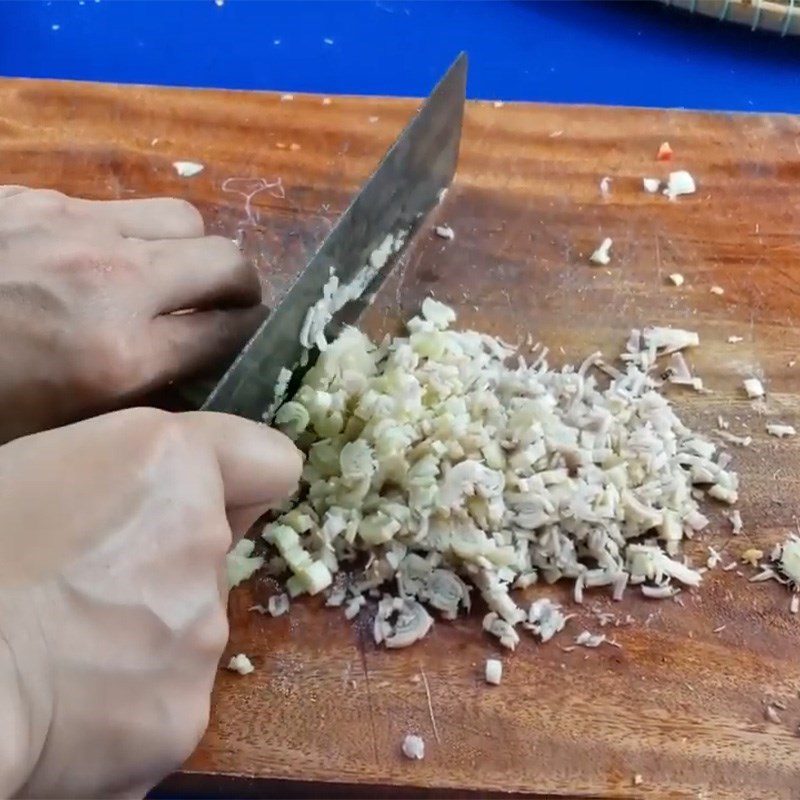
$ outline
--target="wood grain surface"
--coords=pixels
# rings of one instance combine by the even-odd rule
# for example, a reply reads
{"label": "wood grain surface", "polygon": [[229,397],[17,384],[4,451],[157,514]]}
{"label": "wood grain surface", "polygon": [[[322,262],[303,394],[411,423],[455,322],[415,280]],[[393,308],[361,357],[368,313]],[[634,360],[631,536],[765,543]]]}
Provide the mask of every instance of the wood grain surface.
{"label": "wood grain surface", "polygon": [[[699,590],[681,594],[684,606],[634,597],[613,605],[602,592],[592,595],[561,637],[543,646],[525,638],[515,653],[500,652],[480,630],[480,614],[452,623],[438,622],[428,639],[402,652],[385,652],[371,643],[367,612],[351,624],[315,599],[294,604],[290,616],[274,619],[247,611],[274,589],[264,578],[232,592],[230,651],[250,654],[257,671],[244,678],[221,670],[214,693],[211,725],[199,748],[165,792],[348,796],[356,792],[405,796],[506,792],[588,798],[800,798],[800,621],[788,612],[789,594],[777,584],[749,584],[750,567],[709,572]],[[753,446],[732,452],[742,480],[743,535],[733,539],[720,509],[712,509],[713,530],[687,549],[699,562],[708,543],[724,549],[724,564],[751,546],[768,546],[796,528],[800,440],[777,441],[764,433],[765,418],[800,425],[800,235],[800,123],[795,117],[717,115],[660,111],[474,103],[468,109],[457,183],[435,215],[457,232],[451,243],[422,230],[364,322],[372,333],[394,328],[430,293],[458,307],[462,323],[514,340],[529,332],[551,347],[554,363],[575,362],[597,348],[616,355],[632,326],[676,324],[700,331],[701,346],[690,358],[714,394],[671,393],[682,416],[709,432],[721,412],[733,431],[753,435]],[[211,231],[237,237],[263,274],[266,303],[279,297],[416,107],[415,101],[297,96],[0,81],[0,182],[46,186],[89,197],[183,196],[200,206]],[[609,632],[620,647],[562,650],[584,628],[599,632],[592,605],[636,620]],[[673,201],[643,192],[641,178],[688,168],[698,180],[698,194]],[[741,380],[760,375],[768,389],[768,417],[759,416],[742,395]],[[409,731],[425,737],[426,760],[411,763],[400,755],[400,742]],[[615,239],[610,267],[592,269],[586,258],[605,235]],[[484,659],[499,654],[506,666],[502,686],[489,688],[482,679]],[[203,162],[206,170],[192,179],[179,178],[170,164],[177,159]],[[785,705],[779,725],[765,720],[764,702],[771,698]],[[676,154],[671,164],[655,162],[660,141],[669,140]],[[528,594],[563,596],[562,587],[534,588]],[[597,184],[610,175],[611,195],[604,200]],[[686,280],[678,289],[666,277],[678,270]]]}

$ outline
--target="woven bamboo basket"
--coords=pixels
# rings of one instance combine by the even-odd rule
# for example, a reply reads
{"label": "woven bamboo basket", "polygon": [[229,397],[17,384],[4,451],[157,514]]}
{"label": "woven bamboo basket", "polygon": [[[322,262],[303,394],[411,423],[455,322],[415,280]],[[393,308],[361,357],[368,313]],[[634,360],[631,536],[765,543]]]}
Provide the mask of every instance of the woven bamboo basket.
{"label": "woven bamboo basket", "polygon": [[753,30],[763,30],[777,33],[782,36],[793,35],[800,36],[800,0],[663,0],[664,4],[722,20],[749,26]]}

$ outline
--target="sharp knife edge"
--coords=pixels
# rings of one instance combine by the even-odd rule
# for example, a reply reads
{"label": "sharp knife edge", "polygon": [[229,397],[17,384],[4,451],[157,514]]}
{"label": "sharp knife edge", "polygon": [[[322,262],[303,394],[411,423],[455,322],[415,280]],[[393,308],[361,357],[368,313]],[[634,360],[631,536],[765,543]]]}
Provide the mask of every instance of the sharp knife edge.
{"label": "sharp knife edge", "polygon": [[[203,410],[224,411],[257,420],[269,418],[267,411],[274,411],[282,398],[276,395],[276,387],[286,389],[286,370],[292,372],[310,355],[299,339],[309,310],[320,299],[333,270],[341,285],[357,286],[356,295],[335,314],[325,332],[334,337],[345,320],[353,322],[364,306],[364,297],[373,295],[389,273],[401,250],[423,218],[439,201],[442,190],[448,186],[455,172],[463,120],[467,59],[462,52],[414,117],[386,154],[376,170],[339,220],[281,302],[275,307],[230,366],[202,406]],[[383,266],[375,254],[401,238],[401,247],[395,247]],[[371,255],[374,262],[371,275],[369,267]]]}

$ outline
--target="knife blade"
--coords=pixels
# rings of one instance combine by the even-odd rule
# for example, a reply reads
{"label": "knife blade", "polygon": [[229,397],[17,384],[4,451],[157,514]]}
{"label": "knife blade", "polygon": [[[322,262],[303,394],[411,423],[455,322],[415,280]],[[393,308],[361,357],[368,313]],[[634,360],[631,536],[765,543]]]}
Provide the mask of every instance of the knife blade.
{"label": "knife blade", "polygon": [[[388,260],[379,256],[391,235],[407,243],[426,215],[439,202],[442,190],[450,184],[456,168],[464,112],[467,56],[461,53],[390,149],[283,298],[256,331],[206,399],[203,410],[228,412],[255,420],[268,419],[267,409],[274,409],[280,399],[275,392],[284,369],[295,374],[304,359],[309,367],[314,358],[299,340],[309,309],[320,299],[332,273],[337,276],[341,285],[360,285],[351,300],[333,315],[324,332],[333,338],[345,323],[352,323],[384,280],[404,248],[395,248]],[[369,281],[362,280],[372,255],[373,269],[368,272]]]}

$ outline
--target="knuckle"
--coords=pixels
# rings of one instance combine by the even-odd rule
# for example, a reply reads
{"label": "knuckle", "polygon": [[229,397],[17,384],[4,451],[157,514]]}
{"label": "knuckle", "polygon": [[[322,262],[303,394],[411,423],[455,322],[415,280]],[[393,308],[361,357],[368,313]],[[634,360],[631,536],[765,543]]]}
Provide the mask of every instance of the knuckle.
{"label": "knuckle", "polygon": [[82,352],[80,372],[84,389],[92,396],[105,397],[120,397],[136,391],[144,386],[146,376],[141,361],[130,338],[117,331],[104,328],[88,337]]}
{"label": "knuckle", "polygon": [[224,651],[229,638],[229,624],[227,614],[221,603],[219,607],[211,617],[208,622],[204,627],[203,634],[204,640],[201,645],[201,649],[209,653],[215,661],[218,661]]}

